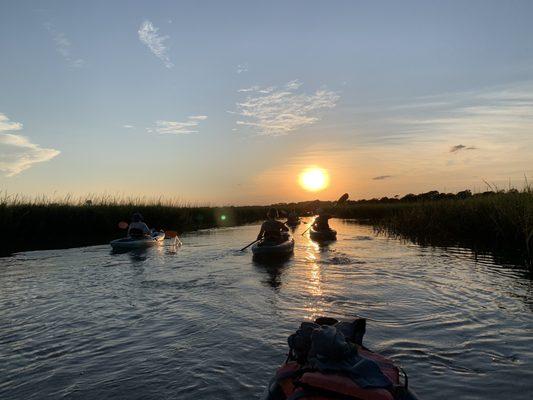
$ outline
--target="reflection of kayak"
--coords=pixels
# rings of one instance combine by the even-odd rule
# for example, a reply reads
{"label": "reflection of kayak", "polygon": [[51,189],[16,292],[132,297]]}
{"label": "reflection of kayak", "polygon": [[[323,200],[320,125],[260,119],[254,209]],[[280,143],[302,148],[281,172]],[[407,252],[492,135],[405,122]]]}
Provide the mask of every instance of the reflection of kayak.
{"label": "reflection of kayak", "polygon": [[128,237],[114,240],[109,243],[113,249],[126,249],[143,248],[155,246],[163,243],[165,236],[164,232],[158,231],[160,232],[154,232],[149,236],[144,237],[140,238],[136,238]]}
{"label": "reflection of kayak", "polygon": [[338,322],[335,318],[322,317],[313,322],[303,322],[298,330],[288,338],[289,353],[286,361],[279,367],[268,388],[265,400],[285,400],[289,399],[314,400],[344,399],[375,400],[418,400],[417,396],[409,389],[407,376],[404,371],[391,360],[366,348],[362,342],[366,327],[366,319],[359,318],[352,322]]}
{"label": "reflection of kayak", "polygon": [[336,231],[332,229],[320,231],[318,231],[313,228],[311,228],[310,233],[310,238],[314,240],[321,241],[336,240],[337,233]]}
{"label": "reflection of kayak", "polygon": [[294,239],[289,236],[291,235],[286,235],[286,240],[280,243],[276,242],[266,241],[262,240],[252,246],[252,251],[255,256],[283,256],[288,255],[292,253],[294,249]]}

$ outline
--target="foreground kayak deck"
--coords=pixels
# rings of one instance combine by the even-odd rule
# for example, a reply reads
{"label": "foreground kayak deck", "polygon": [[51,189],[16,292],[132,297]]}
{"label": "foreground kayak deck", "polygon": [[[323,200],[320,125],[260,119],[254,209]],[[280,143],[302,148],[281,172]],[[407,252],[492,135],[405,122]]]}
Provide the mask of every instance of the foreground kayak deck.
{"label": "foreground kayak deck", "polygon": [[165,232],[153,232],[150,237],[136,238],[128,237],[114,240],[109,243],[113,249],[126,249],[145,248],[154,246],[162,244],[165,237]]}
{"label": "foreground kayak deck", "polygon": [[392,360],[378,353],[372,351],[363,345],[363,337],[366,331],[366,319],[358,318],[351,322],[340,322],[334,318],[321,317],[312,322],[303,322],[298,330],[288,338],[289,352],[286,360],[277,370],[269,385],[263,398],[267,400],[291,400],[295,399],[308,400],[420,400],[410,388],[406,372]]}

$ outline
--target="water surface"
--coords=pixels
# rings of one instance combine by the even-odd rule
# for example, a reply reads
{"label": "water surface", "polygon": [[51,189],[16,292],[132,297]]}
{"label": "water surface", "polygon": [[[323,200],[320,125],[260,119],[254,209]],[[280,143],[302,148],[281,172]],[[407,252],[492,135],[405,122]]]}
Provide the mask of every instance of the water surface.
{"label": "water surface", "polygon": [[533,297],[531,278],[519,267],[497,265],[488,257],[473,257],[467,250],[425,248],[374,235],[370,228],[338,219],[331,224],[339,230],[338,241],[322,247],[299,234],[307,225],[297,228],[295,255],[279,267],[253,262],[250,252],[237,252],[257,235],[258,225],[212,230],[184,235],[182,248],[155,248],[139,253],[112,254],[108,246],[22,253],[0,261],[0,399],[244,399],[260,397],[273,371],[286,358],[286,337],[296,329],[300,321],[324,315],[348,318],[358,315],[369,318],[365,344],[402,364],[410,377],[411,385],[423,399],[532,399],[533,387]]}

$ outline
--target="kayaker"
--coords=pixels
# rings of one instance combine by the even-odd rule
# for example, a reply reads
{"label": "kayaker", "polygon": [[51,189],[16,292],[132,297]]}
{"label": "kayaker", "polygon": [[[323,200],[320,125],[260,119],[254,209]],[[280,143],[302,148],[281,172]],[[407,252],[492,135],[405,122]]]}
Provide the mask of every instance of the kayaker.
{"label": "kayaker", "polygon": [[292,209],[289,213],[287,218],[287,222],[290,223],[297,223],[299,220],[299,218],[295,210],[296,209]]}
{"label": "kayaker", "polygon": [[315,219],[313,223],[313,228],[317,231],[327,231],[331,229],[328,221],[333,217],[329,214],[324,212],[323,210],[319,209],[318,211],[318,215]]}
{"label": "kayaker", "polygon": [[274,241],[283,242],[282,232],[288,232],[289,228],[283,223],[277,220],[278,216],[278,211],[274,208],[270,208],[267,213],[268,220],[263,223],[260,230],[256,240]]}
{"label": "kayaker", "polygon": [[133,237],[140,237],[152,234],[150,229],[144,221],[143,223],[143,216],[137,212],[132,215],[131,222],[128,228],[128,236]]}

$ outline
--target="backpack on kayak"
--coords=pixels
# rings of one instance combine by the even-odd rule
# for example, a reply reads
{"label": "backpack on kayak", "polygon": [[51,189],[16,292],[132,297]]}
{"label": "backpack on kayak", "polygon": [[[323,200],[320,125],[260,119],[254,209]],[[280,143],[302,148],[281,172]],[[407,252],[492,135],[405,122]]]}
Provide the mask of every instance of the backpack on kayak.
{"label": "backpack on kayak", "polygon": [[269,386],[267,400],[325,400],[334,399],[357,400],[411,400],[416,399],[415,395],[407,389],[407,375],[389,359],[371,351],[362,345],[362,340],[366,330],[366,319],[359,318],[351,322],[340,322],[333,318],[322,317],[313,322],[303,322],[298,330],[288,338],[289,353],[286,361],[277,371]]}

